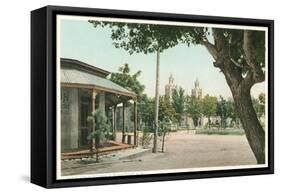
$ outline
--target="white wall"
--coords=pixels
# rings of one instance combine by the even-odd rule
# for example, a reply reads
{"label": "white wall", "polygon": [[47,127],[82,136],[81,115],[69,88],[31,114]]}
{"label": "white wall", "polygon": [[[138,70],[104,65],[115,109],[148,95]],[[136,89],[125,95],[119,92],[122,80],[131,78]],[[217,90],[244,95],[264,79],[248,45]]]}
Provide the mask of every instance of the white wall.
{"label": "white wall", "polygon": [[78,114],[79,110],[78,99],[78,89],[76,88],[63,88],[61,89],[62,95],[61,106],[62,108],[61,113],[62,111],[61,118],[61,148],[62,150],[73,149],[77,149],[78,147],[79,122],[78,120],[79,118]]}
{"label": "white wall", "polygon": [[[218,0],[194,1],[183,0],[163,1],[142,0],[136,1],[128,0],[124,1],[108,0],[82,0],[78,1],[60,0],[27,0],[23,1],[5,0],[1,2],[0,18],[1,18],[0,36],[1,60],[1,71],[0,82],[1,86],[0,105],[1,117],[0,122],[1,135],[0,176],[1,182],[0,193],[44,193],[48,192],[59,193],[116,193],[135,193],[176,193],[209,193],[223,194],[252,193],[266,193],[272,191],[280,191],[280,179],[281,181],[280,169],[281,165],[280,156],[281,141],[276,141],[276,174],[274,175],[228,178],[196,180],[151,183],[107,186],[80,188],[63,189],[47,191],[28,183],[29,179],[30,161],[29,145],[30,139],[30,29],[30,10],[49,4],[58,5],[56,4],[86,7],[93,7],[117,9],[138,10],[193,14],[211,15],[275,19],[276,31],[275,45],[276,50],[275,65],[276,75],[281,73],[280,59],[281,45],[280,37],[281,31],[281,20],[280,5],[278,5],[278,0],[256,1],[237,0],[233,1]],[[280,101],[276,100],[276,109],[275,113],[277,120],[280,115],[281,108]],[[280,130],[281,126],[280,122],[276,122],[276,140],[280,140]],[[275,99],[281,99],[280,89],[276,86],[275,95]],[[281,82],[281,75],[276,78],[276,85]]]}

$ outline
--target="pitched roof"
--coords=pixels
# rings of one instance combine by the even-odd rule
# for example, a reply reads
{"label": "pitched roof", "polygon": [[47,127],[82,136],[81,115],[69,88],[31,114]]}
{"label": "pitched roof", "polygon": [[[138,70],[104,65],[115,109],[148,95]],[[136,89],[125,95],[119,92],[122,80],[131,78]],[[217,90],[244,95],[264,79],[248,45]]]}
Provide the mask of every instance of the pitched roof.
{"label": "pitched roof", "polygon": [[82,71],[89,72],[89,73],[97,75],[103,77],[107,77],[111,72],[108,71],[94,66],[83,62],[75,59],[65,58],[61,58],[61,67],[64,68],[73,68],[78,69]]}
{"label": "pitched roof", "polygon": [[98,76],[92,73],[82,71],[78,69],[64,68],[62,66],[61,71],[61,83],[68,84],[77,85],[92,86],[96,88],[96,89],[103,90],[108,92],[129,96],[134,97],[137,95],[133,92],[128,90],[109,80],[105,78],[101,77]]}

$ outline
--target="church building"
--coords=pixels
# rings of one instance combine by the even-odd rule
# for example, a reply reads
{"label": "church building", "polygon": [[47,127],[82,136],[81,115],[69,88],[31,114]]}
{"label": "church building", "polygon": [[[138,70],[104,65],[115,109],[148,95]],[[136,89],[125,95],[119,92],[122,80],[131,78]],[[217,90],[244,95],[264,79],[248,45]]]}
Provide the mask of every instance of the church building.
{"label": "church building", "polygon": [[198,77],[194,83],[194,87],[191,91],[191,96],[193,96],[200,99],[202,98],[202,90],[199,85],[200,85],[199,82]]}
{"label": "church building", "polygon": [[177,89],[176,88],[176,85],[174,83],[174,79],[171,73],[170,75],[168,84],[165,85],[165,97],[171,101],[172,97],[173,90]]}

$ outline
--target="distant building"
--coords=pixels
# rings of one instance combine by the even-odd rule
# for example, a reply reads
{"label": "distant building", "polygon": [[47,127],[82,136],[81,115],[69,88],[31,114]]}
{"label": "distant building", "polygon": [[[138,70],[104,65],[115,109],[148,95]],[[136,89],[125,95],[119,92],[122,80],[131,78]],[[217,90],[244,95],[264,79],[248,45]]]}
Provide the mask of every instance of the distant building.
{"label": "distant building", "polygon": [[194,87],[191,91],[191,95],[196,97],[197,98],[202,98],[202,89],[200,88],[200,84],[198,79],[198,77],[194,83]]}
{"label": "distant building", "polygon": [[[175,83],[172,74],[171,74],[168,81],[168,84],[165,85],[165,97],[168,98],[172,103],[172,94],[173,90],[175,90],[177,85]],[[201,99],[203,96],[203,90],[204,89],[200,88],[200,83],[198,78],[197,78],[194,83],[194,88],[191,89],[191,96]],[[186,114],[182,116],[182,119],[180,123],[180,126],[185,127],[193,128],[195,127],[192,118]],[[208,121],[208,118],[203,116],[203,114],[199,117],[198,121],[198,125],[197,127],[201,128],[206,125],[207,125]],[[216,116],[214,116],[210,118],[212,124],[218,123],[221,121],[220,117]]]}
{"label": "distant building", "polygon": [[172,94],[174,92],[172,91],[176,89],[176,85],[174,83],[174,79],[171,73],[170,75],[168,84],[165,85],[165,97],[170,100],[172,99]]}

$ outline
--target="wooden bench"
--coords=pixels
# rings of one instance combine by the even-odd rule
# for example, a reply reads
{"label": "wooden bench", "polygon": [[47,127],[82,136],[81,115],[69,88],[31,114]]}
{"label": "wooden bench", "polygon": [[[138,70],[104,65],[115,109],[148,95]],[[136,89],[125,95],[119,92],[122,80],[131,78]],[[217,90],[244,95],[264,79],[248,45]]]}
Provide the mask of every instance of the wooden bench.
{"label": "wooden bench", "polygon": [[133,133],[125,133],[124,135],[123,133],[122,142],[122,143],[126,143],[130,145],[134,144],[133,143],[134,135]]}

